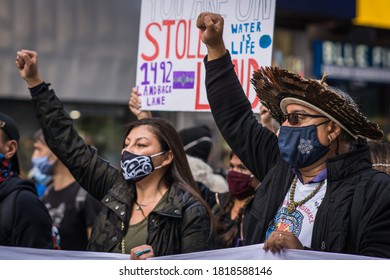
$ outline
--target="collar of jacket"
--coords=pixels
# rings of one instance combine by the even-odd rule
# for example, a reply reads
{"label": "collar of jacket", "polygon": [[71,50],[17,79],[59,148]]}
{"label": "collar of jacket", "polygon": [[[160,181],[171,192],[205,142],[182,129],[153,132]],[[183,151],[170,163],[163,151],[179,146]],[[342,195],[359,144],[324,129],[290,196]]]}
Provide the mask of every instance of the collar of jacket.
{"label": "collar of jacket", "polygon": [[[129,220],[130,216],[130,212],[131,206],[134,202],[135,192],[134,184],[133,186],[127,186],[125,182],[121,183],[119,182],[112,187],[102,201],[109,208],[119,217],[121,221],[125,223]],[[192,196],[188,193],[179,188],[175,185],[172,185],[168,191],[168,195],[165,202],[163,206],[160,210],[155,212],[157,214],[171,217],[180,218],[182,217],[182,210],[184,206],[188,204]]]}
{"label": "collar of jacket", "polygon": [[332,182],[333,181],[343,180],[361,172],[367,169],[371,168],[371,163],[369,147],[365,145],[359,145],[357,149],[353,151],[336,156],[328,159],[326,164],[327,166],[328,178],[332,178]]}
{"label": "collar of jacket", "polygon": [[120,180],[110,189],[106,195],[101,201],[116,214],[122,222],[127,223],[130,217],[130,212],[131,206],[134,200],[135,194],[135,188],[132,186],[128,186],[124,180]]}
{"label": "collar of jacket", "polygon": [[164,203],[160,209],[160,210],[154,212],[160,215],[176,218],[182,218],[183,207],[188,203],[191,197],[191,196],[188,192],[184,192],[182,189],[178,188],[176,184],[174,184],[169,188],[168,193],[168,194]]}

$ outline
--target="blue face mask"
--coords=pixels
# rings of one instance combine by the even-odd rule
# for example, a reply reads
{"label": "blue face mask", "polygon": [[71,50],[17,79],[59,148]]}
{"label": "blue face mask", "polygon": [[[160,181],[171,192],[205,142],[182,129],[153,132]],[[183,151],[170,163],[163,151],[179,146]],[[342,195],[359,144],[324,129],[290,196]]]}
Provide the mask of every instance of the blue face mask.
{"label": "blue face mask", "polygon": [[40,169],[39,169],[36,167],[34,167],[33,170],[33,177],[37,183],[41,185],[46,186],[52,181],[52,176],[50,175],[45,174],[41,173]]}
{"label": "blue face mask", "polygon": [[313,125],[301,127],[295,127],[281,126],[279,135],[278,140],[278,144],[281,155],[285,161],[289,163],[293,167],[300,168],[308,166],[312,164],[318,160],[326,154],[330,149],[330,145],[326,146],[323,145],[319,142],[317,134],[317,126],[321,125],[327,122],[327,121],[318,125]]}
{"label": "blue face mask", "polygon": [[44,156],[46,157],[41,157],[33,158],[32,161],[34,168],[40,169],[39,170],[40,172],[45,175],[53,175],[54,163],[50,162],[48,158],[48,157]]}

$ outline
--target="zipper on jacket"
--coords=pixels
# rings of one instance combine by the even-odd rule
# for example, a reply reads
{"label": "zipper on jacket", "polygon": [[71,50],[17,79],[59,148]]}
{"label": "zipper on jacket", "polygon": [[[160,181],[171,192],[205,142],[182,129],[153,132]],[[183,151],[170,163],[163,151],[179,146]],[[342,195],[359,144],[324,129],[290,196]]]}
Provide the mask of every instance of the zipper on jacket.
{"label": "zipper on jacket", "polygon": [[326,244],[325,240],[327,240],[327,224],[329,213],[329,209],[334,200],[333,198],[329,198],[330,202],[328,204],[326,208],[325,214],[324,225],[324,229],[323,234],[321,240],[322,238],[321,245],[321,251],[325,251],[327,247],[326,248]]}
{"label": "zipper on jacket", "polygon": [[326,249],[326,245],[325,241],[322,241],[321,244],[321,251],[324,251]]}

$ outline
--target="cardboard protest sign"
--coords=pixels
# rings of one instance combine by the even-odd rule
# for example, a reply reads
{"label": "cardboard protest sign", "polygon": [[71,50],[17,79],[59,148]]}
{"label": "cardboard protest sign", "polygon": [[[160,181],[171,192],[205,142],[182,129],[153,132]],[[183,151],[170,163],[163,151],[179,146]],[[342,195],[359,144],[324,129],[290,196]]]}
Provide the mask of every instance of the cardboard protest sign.
{"label": "cardboard protest sign", "polygon": [[239,79],[255,111],[260,105],[250,81],[253,70],[262,66],[267,66],[271,64],[274,19],[276,0],[210,0],[206,1],[198,0],[142,0],[137,66],[137,75],[136,82],[142,102],[144,110],[173,111],[209,111],[204,82],[205,74],[203,59],[207,53],[206,48],[201,40],[200,32],[196,26],[196,19],[200,13],[206,11],[221,14],[225,19],[224,38],[226,47],[230,52]]}

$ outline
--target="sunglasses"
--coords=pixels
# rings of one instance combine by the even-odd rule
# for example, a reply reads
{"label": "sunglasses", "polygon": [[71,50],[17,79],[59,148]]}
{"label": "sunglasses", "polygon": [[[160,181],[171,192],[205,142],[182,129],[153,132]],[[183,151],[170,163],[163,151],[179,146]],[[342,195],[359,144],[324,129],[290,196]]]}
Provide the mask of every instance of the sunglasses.
{"label": "sunglasses", "polygon": [[284,115],[284,121],[288,120],[289,124],[292,125],[297,125],[299,122],[299,117],[303,117],[320,118],[327,118],[324,116],[320,115],[316,115],[301,113],[294,112],[292,113],[291,113]]}

